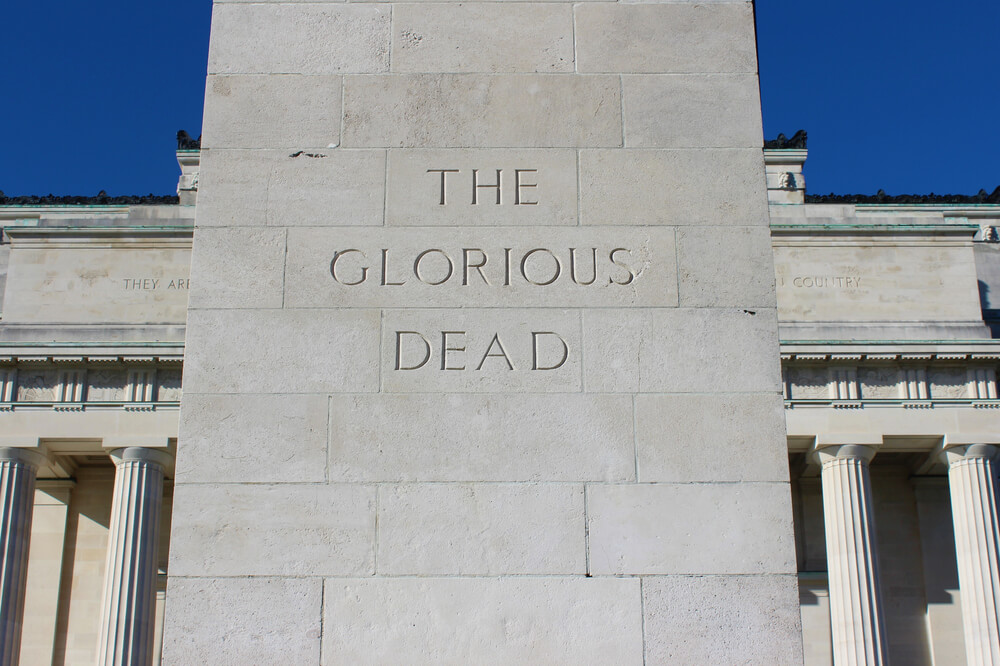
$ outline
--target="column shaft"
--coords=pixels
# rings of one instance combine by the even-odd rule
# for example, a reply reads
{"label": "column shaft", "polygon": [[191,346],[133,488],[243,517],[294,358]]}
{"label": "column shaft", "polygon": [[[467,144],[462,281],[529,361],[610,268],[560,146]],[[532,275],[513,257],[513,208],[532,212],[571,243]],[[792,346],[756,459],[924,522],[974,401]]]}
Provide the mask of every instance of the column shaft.
{"label": "column shaft", "polygon": [[150,449],[126,448],[111,453],[117,465],[108,545],[106,573],[97,663],[102,666],[120,665],[143,666],[150,664],[153,656],[155,600],[159,534],[164,472],[168,459],[165,453]]}
{"label": "column shaft", "polygon": [[19,658],[32,516],[33,512],[35,483],[40,455],[32,451],[15,449],[0,449],[0,548],[2,552],[2,567],[0,571],[0,664],[16,664]]}
{"label": "column shaft", "polygon": [[946,452],[949,463],[949,478],[967,661],[970,665],[1000,664],[1000,560],[998,556],[1000,546],[994,464],[992,460],[995,451],[991,446],[973,445]]}
{"label": "column shaft", "polygon": [[876,665],[886,663],[884,624],[880,600],[877,558],[875,550],[874,527],[868,463],[874,453],[873,448],[858,446],[839,446],[832,450],[822,449],[819,454],[822,461],[822,484],[830,593],[831,621],[834,661],[837,666]]}

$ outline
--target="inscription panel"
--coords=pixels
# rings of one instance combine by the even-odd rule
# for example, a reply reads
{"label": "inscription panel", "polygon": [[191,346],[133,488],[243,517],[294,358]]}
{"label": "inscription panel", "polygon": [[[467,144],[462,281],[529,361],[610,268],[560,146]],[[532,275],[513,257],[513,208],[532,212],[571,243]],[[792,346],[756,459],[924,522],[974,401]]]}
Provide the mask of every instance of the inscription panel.
{"label": "inscription panel", "polygon": [[410,230],[289,229],[284,299],[285,308],[344,307],[597,307],[673,307],[677,305],[677,283],[673,228],[594,228],[580,229],[495,227],[488,235],[474,228],[424,229],[418,235]]}
{"label": "inscription panel", "polygon": [[45,242],[35,247],[15,247],[11,253],[3,316],[8,323],[184,323],[188,300],[190,261],[191,253],[189,248],[157,249],[118,247],[69,247]]}
{"label": "inscription panel", "polygon": [[459,391],[466,392],[521,390],[543,392],[574,392],[582,389],[581,351],[581,317],[578,311],[520,310],[463,310],[388,310],[384,312],[382,332],[382,390],[393,392]]}
{"label": "inscription panel", "polygon": [[981,315],[974,264],[968,257],[969,248],[962,246],[909,244],[896,239],[890,244],[872,244],[816,245],[776,243],[774,252],[778,306],[783,321],[866,321],[909,322],[917,320],[960,321],[978,321]]}

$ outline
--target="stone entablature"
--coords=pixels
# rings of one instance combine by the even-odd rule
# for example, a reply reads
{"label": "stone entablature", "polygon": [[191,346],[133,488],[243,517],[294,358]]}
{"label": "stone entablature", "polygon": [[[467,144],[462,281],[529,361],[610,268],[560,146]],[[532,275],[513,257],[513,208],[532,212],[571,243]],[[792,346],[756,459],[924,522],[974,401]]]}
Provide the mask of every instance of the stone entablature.
{"label": "stone entablature", "polygon": [[960,352],[879,351],[859,353],[841,352],[782,353],[783,391],[787,405],[806,404],[830,404],[858,407],[866,403],[890,403],[926,407],[949,404],[970,404],[977,406],[1000,408],[997,391],[997,371],[1000,364],[1000,346],[996,351]]}
{"label": "stone entablature", "polygon": [[51,406],[58,410],[73,407],[82,409],[87,405],[120,405],[127,408],[142,405],[151,408],[157,403],[176,404],[180,402],[181,392],[182,365],[180,356],[0,356],[0,412],[23,407]]}

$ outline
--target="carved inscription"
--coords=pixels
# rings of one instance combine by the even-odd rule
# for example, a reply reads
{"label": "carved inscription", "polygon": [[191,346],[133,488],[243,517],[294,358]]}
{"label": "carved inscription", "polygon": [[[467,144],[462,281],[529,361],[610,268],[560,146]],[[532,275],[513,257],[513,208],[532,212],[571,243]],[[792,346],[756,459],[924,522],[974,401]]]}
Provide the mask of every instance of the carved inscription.
{"label": "carved inscription", "polygon": [[168,290],[188,290],[190,280],[186,278],[167,279],[161,278],[121,278],[123,291],[143,291]]}
{"label": "carved inscription", "polygon": [[[565,339],[557,333],[550,331],[530,331],[530,358],[517,359],[516,364],[498,332],[494,332],[484,351],[480,354],[467,348],[467,331],[443,331],[426,334],[416,331],[395,331],[395,371],[410,371],[425,368],[435,355],[440,359],[440,363],[431,365],[443,371],[462,371],[466,370],[483,371],[488,361],[493,360],[492,367],[513,371],[520,369],[535,371],[548,371],[560,369],[569,358],[569,347]],[[432,343],[432,339],[439,343]]]}
{"label": "carved inscription", "polygon": [[424,248],[414,254],[399,253],[388,248],[368,249],[349,248],[334,251],[329,267],[330,277],[343,286],[357,286],[372,280],[385,287],[397,287],[415,281],[431,286],[439,286],[450,282],[468,286],[473,282],[489,286],[510,287],[514,281],[537,286],[549,286],[560,280],[582,286],[597,284],[627,286],[637,278],[638,270],[632,250],[624,247],[606,248],[595,247],[554,249],[539,247],[522,250],[507,247],[488,251],[480,247],[464,248]]}
{"label": "carved inscription", "polygon": [[779,277],[778,282],[779,287],[790,285],[795,288],[818,289],[856,289],[862,286],[862,278],[859,276],[796,276],[791,278]]}
{"label": "carved inscription", "polygon": [[[540,202],[535,198],[534,191],[538,188],[537,175],[539,170],[535,168],[521,168],[513,170],[513,177],[509,179],[509,185],[504,184],[504,169],[471,169],[471,205],[479,205],[483,203],[492,203],[499,206],[512,200],[513,205],[536,205]],[[456,188],[461,186],[455,182],[461,180],[462,169],[427,169],[427,173],[439,175],[440,180],[438,186],[438,205],[445,206],[456,201]],[[509,190],[508,196],[504,197],[505,190]],[[486,182],[491,176],[493,182]]]}
{"label": "carved inscription", "polygon": [[392,309],[384,311],[381,360],[383,388],[390,391],[423,391],[427,390],[462,391],[527,390],[543,392],[579,391],[582,387],[581,314],[576,310],[557,310],[451,308],[447,309]]}

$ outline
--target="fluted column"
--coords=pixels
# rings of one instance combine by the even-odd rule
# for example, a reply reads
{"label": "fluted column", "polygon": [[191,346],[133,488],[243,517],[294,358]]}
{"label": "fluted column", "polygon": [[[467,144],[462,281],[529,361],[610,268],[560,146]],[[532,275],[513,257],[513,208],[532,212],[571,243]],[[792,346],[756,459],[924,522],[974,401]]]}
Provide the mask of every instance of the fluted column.
{"label": "fluted column", "polygon": [[0,547],[2,551],[2,569],[0,573],[0,664],[15,664],[18,660],[20,647],[32,516],[33,512],[35,483],[38,468],[44,461],[44,456],[30,449],[0,448]]}
{"label": "fluted column", "polygon": [[947,449],[945,453],[949,466],[949,480],[967,661],[971,665],[1000,664],[1000,561],[997,554],[1000,549],[1000,527],[998,521],[994,461],[997,451],[995,446],[975,444]]}
{"label": "fluted column", "polygon": [[162,501],[164,472],[170,461],[169,455],[157,449],[131,447],[115,450],[111,454],[116,464],[115,483],[107,553],[105,588],[103,599],[97,663],[102,666],[120,665],[145,666],[152,662],[154,639],[154,622],[159,530]]}
{"label": "fluted column", "polygon": [[869,470],[869,464],[876,451],[871,446],[841,445],[821,449],[816,453],[822,465],[822,487],[830,594],[831,622],[835,666],[876,665],[886,663],[886,651],[883,614],[881,608]]}

